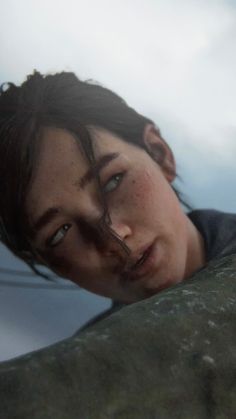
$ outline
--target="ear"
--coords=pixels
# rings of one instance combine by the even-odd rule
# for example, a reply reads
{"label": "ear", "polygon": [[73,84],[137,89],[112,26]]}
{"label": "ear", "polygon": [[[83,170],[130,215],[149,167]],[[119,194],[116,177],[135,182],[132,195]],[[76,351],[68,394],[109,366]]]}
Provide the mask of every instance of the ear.
{"label": "ear", "polygon": [[152,124],[147,124],[144,130],[143,140],[146,150],[153,160],[157,162],[169,183],[173,182],[176,176],[176,165],[174,156],[171,149],[165,141],[161,136],[160,131]]}

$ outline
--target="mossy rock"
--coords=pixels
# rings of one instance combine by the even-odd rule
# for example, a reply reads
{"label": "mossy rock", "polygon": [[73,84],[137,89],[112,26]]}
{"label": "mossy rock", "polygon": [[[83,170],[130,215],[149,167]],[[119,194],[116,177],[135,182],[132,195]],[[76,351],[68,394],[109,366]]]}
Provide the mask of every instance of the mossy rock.
{"label": "mossy rock", "polygon": [[179,419],[236,419],[236,256],[230,256],[214,262],[186,282],[162,292],[151,298],[124,308],[92,326],[75,336],[50,347],[13,360],[0,364],[0,419]]}

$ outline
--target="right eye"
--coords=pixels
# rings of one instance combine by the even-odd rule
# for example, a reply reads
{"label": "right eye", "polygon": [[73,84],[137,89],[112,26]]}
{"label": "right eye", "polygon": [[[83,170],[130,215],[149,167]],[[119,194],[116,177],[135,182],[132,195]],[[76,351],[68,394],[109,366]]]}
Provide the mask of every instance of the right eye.
{"label": "right eye", "polygon": [[119,185],[124,175],[123,173],[118,173],[110,177],[104,186],[104,192],[107,193],[111,192],[116,189]]}
{"label": "right eye", "polygon": [[65,224],[57,230],[47,241],[47,245],[50,247],[52,247],[56,246],[61,243],[71,226],[70,224]]}

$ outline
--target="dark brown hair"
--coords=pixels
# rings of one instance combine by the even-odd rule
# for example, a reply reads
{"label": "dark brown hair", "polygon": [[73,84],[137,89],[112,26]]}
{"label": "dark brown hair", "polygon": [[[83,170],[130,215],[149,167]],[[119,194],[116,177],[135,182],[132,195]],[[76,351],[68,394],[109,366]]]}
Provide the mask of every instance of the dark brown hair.
{"label": "dark brown hair", "polygon": [[[23,259],[35,270],[35,259],[33,250],[30,245],[27,236],[27,222],[24,210],[27,192],[37,158],[41,132],[44,127],[54,127],[66,129],[78,138],[82,146],[88,161],[92,164],[94,158],[93,154],[92,143],[89,127],[101,127],[138,146],[143,147],[143,134],[146,124],[154,122],[141,115],[127,105],[123,99],[108,89],[90,81],[80,81],[73,73],[67,72],[44,76],[37,72],[33,72],[22,85],[18,86],[12,83],[2,85],[0,93],[0,226],[0,237],[2,242],[16,255]],[[175,191],[181,200],[180,194]]]}

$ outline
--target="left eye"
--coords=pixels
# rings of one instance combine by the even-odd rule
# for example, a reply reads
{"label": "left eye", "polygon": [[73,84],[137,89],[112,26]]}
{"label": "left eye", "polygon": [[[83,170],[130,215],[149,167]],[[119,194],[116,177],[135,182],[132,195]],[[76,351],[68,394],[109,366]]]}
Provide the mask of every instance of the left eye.
{"label": "left eye", "polygon": [[117,188],[120,183],[123,176],[123,174],[122,173],[118,173],[111,177],[104,186],[104,188],[103,188],[105,193],[111,192]]}
{"label": "left eye", "polygon": [[54,247],[58,245],[64,238],[71,226],[70,224],[64,224],[63,226],[54,233],[52,237],[51,236],[47,242],[49,246],[50,247]]}

